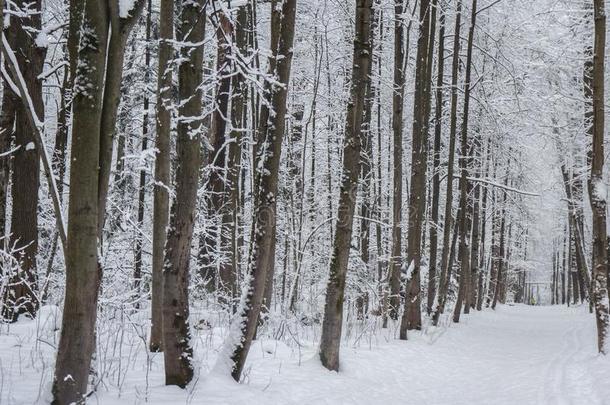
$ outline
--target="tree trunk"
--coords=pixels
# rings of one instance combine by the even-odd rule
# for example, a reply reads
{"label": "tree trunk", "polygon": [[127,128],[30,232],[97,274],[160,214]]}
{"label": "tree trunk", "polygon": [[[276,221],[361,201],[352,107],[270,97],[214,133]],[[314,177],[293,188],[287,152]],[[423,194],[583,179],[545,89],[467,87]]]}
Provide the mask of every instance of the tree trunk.
{"label": "tree trunk", "polygon": [[[139,300],[141,297],[140,289],[142,276],[142,267],[143,231],[144,216],[146,189],[146,169],[142,169],[139,176],[138,203],[137,221],[138,227],[136,234],[134,261],[134,277],[135,307],[139,308]],[[147,9],[145,33],[146,44],[145,57],[145,66],[146,70],[144,76],[145,83],[149,83],[150,69],[150,49],[149,45],[151,34],[152,0],[147,0]],[[149,98],[148,91],[144,93],[143,105],[142,140],[141,149],[143,153],[148,149],[149,123]]]}
{"label": "tree trunk", "polygon": [[[211,17],[215,22],[217,45],[216,74],[218,81],[216,86],[210,132],[210,142],[213,148],[209,164],[210,170],[210,176],[206,184],[208,210],[207,211],[207,219],[206,234],[202,236],[202,254],[199,265],[202,266],[201,273],[211,276],[210,280],[218,280],[219,291],[224,301],[231,295],[233,290],[233,275],[226,272],[227,268],[222,264],[226,262],[224,255],[222,234],[226,232],[222,227],[222,216],[227,196],[225,190],[227,147],[226,129],[229,109],[229,102],[231,89],[232,69],[231,43],[233,36],[233,26],[230,19],[226,16],[222,10],[214,10]],[[209,289],[214,290],[216,286],[210,284]],[[218,277],[213,276],[214,272],[218,272]]]}
{"label": "tree trunk", "polygon": [[499,251],[497,261],[497,272],[496,277],[497,281],[495,287],[492,304],[491,308],[495,310],[498,301],[504,301],[499,297],[501,297],[504,284],[505,251],[505,245],[506,211],[506,206],[507,192],[503,190],[503,199],[501,211],[501,222],[499,232]]}
{"label": "tree trunk", "polygon": [[273,275],[275,245],[276,201],[278,190],[278,179],[285,123],[286,108],[292,61],[296,11],[296,0],[287,0],[282,3],[281,16],[272,23],[272,32],[278,32],[279,40],[277,51],[278,59],[274,71],[277,76],[277,80],[281,85],[273,85],[266,101],[273,107],[274,115],[270,115],[263,104],[259,121],[258,145],[257,150],[260,159],[257,167],[262,168],[256,172],[254,208],[251,248],[248,268],[249,278],[245,293],[245,302],[236,320],[240,332],[226,342],[231,375],[235,380],[239,381],[256,329],[264,295],[268,274]]}
{"label": "tree trunk", "polygon": [[434,125],[434,148],[433,155],[432,192],[430,238],[429,279],[428,290],[427,312],[430,316],[434,308],[434,304],[438,279],[437,273],[438,251],[439,207],[440,203],[440,170],[441,145],[443,105],[444,55],[445,27],[445,15],[442,4],[438,4],[440,14],[439,19],[439,44],[437,61],[438,69],[436,87],[436,99]]}
{"label": "tree trunk", "polygon": [[115,1],[107,1],[107,12],[110,28],[107,54],[108,56],[105,68],[105,79],[100,134],[99,160],[100,164],[98,184],[98,231],[101,242],[106,214],[106,207],[115,136],[118,107],[121,99],[121,86],[123,74],[123,66],[126,42],[146,3],[146,0],[136,0],[127,18],[120,16],[119,4]]}
{"label": "tree trunk", "polygon": [[[564,164],[561,169],[568,204],[569,212],[569,224],[574,242],[574,257],[579,278],[584,285],[583,292],[589,294],[591,285],[587,263],[585,256],[584,245],[584,235],[582,231],[582,218],[577,207],[578,196],[579,192],[573,184],[576,180],[568,172]],[[581,299],[585,300],[585,295],[581,294]]]}
{"label": "tree trunk", "polygon": [[453,322],[459,323],[462,306],[465,302],[465,312],[469,312],[470,301],[469,297],[471,284],[470,252],[468,244],[468,238],[472,220],[471,212],[468,206],[469,185],[468,178],[468,127],[471,84],[472,59],[474,34],[476,22],[477,8],[477,0],[472,0],[471,18],[468,38],[466,68],[464,100],[464,111],[461,132],[461,156],[460,163],[461,173],[459,185],[460,191],[460,206],[461,214],[459,226],[460,228],[460,244],[459,248],[460,264],[460,274],[458,298],[454,309]]}
{"label": "tree trunk", "polygon": [[357,194],[357,185],[361,147],[362,127],[364,104],[370,78],[368,74],[371,61],[370,36],[370,31],[372,0],[356,0],[355,34],[352,67],[352,78],[350,90],[350,98],[347,109],[343,158],[343,171],[336,226],[333,255],[331,260],[325,305],[320,347],[320,358],[323,366],[330,370],[339,371],[339,355],[342,326],[345,283],[351,243],[353,220]]}
{"label": "tree trunk", "polygon": [[427,75],[428,47],[429,41],[434,39],[430,35],[430,0],[422,0],[420,4],[419,31],[416,61],[416,66],[412,142],[411,179],[409,198],[409,222],[407,252],[408,267],[405,308],[401,322],[400,331],[400,338],[406,340],[408,329],[421,329],[421,293],[420,270],[422,254],[422,238],[426,199],[427,138],[426,107],[429,100],[425,90],[429,79]]}
{"label": "tree trunk", "polygon": [[[38,196],[40,164],[38,151],[35,146],[35,130],[28,117],[24,103],[16,103],[14,113],[15,135],[15,145],[18,149],[13,153],[11,226],[9,247],[17,252],[15,256],[20,265],[11,274],[5,294],[5,306],[2,312],[3,318],[12,322],[16,321],[21,313],[31,317],[35,316],[40,305],[38,294],[38,285],[36,265],[36,257],[38,249]],[[16,56],[19,69],[21,71],[37,116],[44,117],[44,108],[41,82],[38,77],[42,72],[46,49],[37,46],[28,30],[41,30],[41,13],[31,13],[35,10],[42,10],[42,1],[38,0],[32,3],[21,0],[15,2],[14,6],[21,10],[30,10],[29,16],[17,20],[7,28],[8,42]]]}
{"label": "tree trunk", "polygon": [[[231,141],[229,149],[226,189],[227,204],[223,213],[223,227],[227,233],[222,235],[223,245],[229,248],[230,259],[221,265],[221,278],[234,305],[234,301],[238,296],[238,288],[237,277],[239,273],[240,255],[241,246],[239,228],[241,213],[241,205],[239,200],[242,184],[238,183],[241,170],[242,150],[242,133],[246,127],[247,105],[247,86],[245,79],[241,73],[237,73],[233,78],[232,87],[232,109],[231,114],[232,124]],[[247,7],[240,7],[237,12],[237,18],[235,28],[235,42],[241,53],[245,56],[247,49],[247,40],[246,36],[249,24]]]}
{"label": "tree trunk", "polygon": [[80,42],[91,46],[70,47],[70,59],[76,86],[72,102],[72,132],[68,226],[66,253],[66,285],[62,325],[54,376],[53,390],[54,404],[61,405],[83,402],[87,392],[87,385],[92,354],[95,346],[95,329],[98,293],[101,277],[101,269],[98,263],[98,179],[101,112],[104,84],[104,69],[106,62],[106,46],[108,35],[108,24],[105,1],[78,3],[70,8],[70,41],[81,32],[79,23],[71,24],[82,16],[88,29],[82,31]]}
{"label": "tree trunk", "polygon": [[588,184],[590,204],[593,216],[592,223],[593,251],[592,272],[592,300],[595,307],[598,335],[598,351],[603,354],[607,354],[606,340],[608,333],[609,322],[608,293],[608,255],[606,245],[607,238],[606,215],[606,200],[607,196],[606,187],[603,179],[604,165],[604,138],[605,134],[604,119],[605,110],[604,103],[604,80],[606,32],[605,0],[593,0],[595,33],[594,37],[593,78],[592,98],[593,102],[593,135],[590,158],[591,172]]}
{"label": "tree trunk", "polygon": [[163,276],[163,344],[165,364],[165,385],[175,385],[184,388],[193,378],[192,349],[190,345],[189,307],[189,270],[201,158],[202,94],[201,86],[203,73],[203,43],[205,28],[205,19],[200,17],[205,13],[205,0],[183,2],[177,36],[180,41],[196,45],[181,47],[181,57],[186,61],[180,64],[178,73],[179,101],[176,150],[177,148],[176,189],[172,206],[165,250],[166,255]]}
{"label": "tree trunk", "polygon": [[[4,82],[3,87],[2,103],[0,115],[0,153],[4,154],[10,150],[11,143],[14,136],[15,110],[19,101],[6,82]],[[6,237],[6,230],[8,191],[10,172],[11,160],[10,156],[2,156],[0,159],[0,237]]]}
{"label": "tree trunk", "polygon": [[402,258],[402,212],[403,166],[402,162],[403,152],[403,113],[405,80],[404,65],[404,26],[405,0],[395,0],[394,13],[395,17],[394,22],[394,86],[392,100],[393,160],[393,174],[392,237],[392,252],[389,265],[389,285],[390,289],[389,304],[389,316],[394,320],[398,319],[398,314],[400,303],[400,289]]}
{"label": "tree trunk", "polygon": [[174,37],[174,0],[161,0],[159,27],[159,51],[156,114],[156,139],[155,144],[157,151],[155,165],[155,175],[153,219],[152,266],[152,298],[151,309],[152,313],[151,326],[151,332],[149,345],[150,351],[163,351],[163,332],[162,328],[163,304],[163,282],[164,252],[167,235],[167,228],[169,221],[169,190],[171,186],[170,140],[171,124],[171,113],[169,109],[171,103],[172,85],[172,70],[170,64],[174,47],[170,42]]}
{"label": "tree trunk", "polygon": [[498,199],[497,192],[494,190],[492,199],[493,201],[492,210],[492,224],[491,253],[491,264],[489,280],[489,284],[487,290],[486,307],[490,307],[494,297],[498,282],[498,270],[500,257],[499,248],[500,245],[499,240],[499,234],[500,210],[498,207]]}
{"label": "tree trunk", "polygon": [[448,276],[449,270],[449,256],[451,248],[450,243],[452,224],[453,188],[453,179],[455,155],[455,148],[457,128],[458,83],[459,75],[459,62],[461,15],[462,4],[461,0],[457,0],[452,60],[451,108],[450,115],[450,126],[448,160],[446,199],[444,218],[443,241],[443,247],[441,259],[441,276],[439,282],[439,290],[437,304],[433,316],[433,324],[437,326],[440,315],[444,312],[450,280]]}

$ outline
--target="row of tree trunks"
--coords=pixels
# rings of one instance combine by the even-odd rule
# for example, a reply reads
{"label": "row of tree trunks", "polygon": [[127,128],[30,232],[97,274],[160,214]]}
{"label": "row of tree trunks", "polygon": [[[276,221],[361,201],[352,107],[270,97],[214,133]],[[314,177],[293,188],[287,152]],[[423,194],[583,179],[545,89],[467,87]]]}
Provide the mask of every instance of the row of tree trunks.
{"label": "row of tree trunks", "polygon": [[472,225],[472,213],[468,204],[469,186],[468,175],[469,157],[468,126],[471,86],[472,58],[475,26],[476,22],[477,8],[477,0],[472,0],[470,26],[468,39],[465,80],[464,103],[464,110],[461,131],[461,145],[460,168],[461,173],[459,185],[460,193],[460,209],[461,215],[459,218],[460,240],[459,251],[460,270],[459,289],[458,296],[453,315],[453,322],[459,322],[462,305],[464,305],[465,313],[468,313],[470,308],[471,270],[470,250],[468,241],[470,229]]}
{"label": "row of tree trunks", "polygon": [[457,0],[456,4],[454,37],[452,59],[451,101],[450,112],[450,126],[448,158],[448,164],[446,192],[446,202],[444,216],[443,243],[443,247],[441,259],[441,275],[439,281],[439,287],[436,307],[433,316],[433,325],[437,325],[441,314],[444,312],[451,279],[450,274],[451,261],[449,259],[451,249],[450,244],[452,226],[453,190],[453,183],[455,160],[455,154],[457,126],[458,91],[459,69],[459,60],[462,1]]}

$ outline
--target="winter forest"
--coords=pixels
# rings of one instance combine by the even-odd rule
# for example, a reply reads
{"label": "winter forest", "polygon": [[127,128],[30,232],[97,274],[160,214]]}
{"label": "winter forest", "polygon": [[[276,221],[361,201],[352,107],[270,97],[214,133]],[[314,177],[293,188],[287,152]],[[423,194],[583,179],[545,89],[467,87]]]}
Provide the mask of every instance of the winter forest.
{"label": "winter forest", "polygon": [[296,404],[412,404],[417,405],[610,404],[610,340],[608,198],[610,167],[606,162],[605,108],[606,0],[0,0],[0,404]]}

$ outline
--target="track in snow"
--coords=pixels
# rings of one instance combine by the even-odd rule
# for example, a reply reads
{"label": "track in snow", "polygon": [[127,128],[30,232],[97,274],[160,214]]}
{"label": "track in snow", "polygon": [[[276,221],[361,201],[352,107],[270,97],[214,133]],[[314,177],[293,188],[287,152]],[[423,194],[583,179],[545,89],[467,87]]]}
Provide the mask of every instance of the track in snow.
{"label": "track in snow", "polygon": [[599,358],[595,351],[595,319],[583,308],[547,307],[501,306],[497,311],[486,311],[465,316],[459,325],[450,324],[448,330],[439,337],[437,329],[411,334],[409,342],[392,340],[377,347],[342,348],[342,371],[338,374],[330,373],[321,368],[317,362],[314,347],[307,355],[312,359],[298,366],[285,359],[279,372],[277,357],[274,361],[259,359],[253,361],[249,388],[233,399],[212,388],[212,383],[205,383],[197,390],[203,398],[209,396],[219,403],[275,404],[345,404],[490,405],[581,405],[610,404],[610,392],[598,392],[594,385],[596,377],[604,390],[608,391],[606,380],[610,369],[610,360]]}

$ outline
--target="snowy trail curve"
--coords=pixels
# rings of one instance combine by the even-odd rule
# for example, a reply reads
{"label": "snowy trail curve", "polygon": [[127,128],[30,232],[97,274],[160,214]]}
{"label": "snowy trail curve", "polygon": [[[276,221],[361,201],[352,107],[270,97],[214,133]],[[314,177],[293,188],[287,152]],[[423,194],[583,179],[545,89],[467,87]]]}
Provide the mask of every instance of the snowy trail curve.
{"label": "snowy trail curve", "polygon": [[[464,317],[460,325],[452,325],[437,339],[438,331],[412,333],[408,342],[391,341],[378,347],[342,348],[342,371],[338,374],[326,372],[317,362],[314,349],[308,353],[310,360],[299,367],[285,360],[280,375],[276,364],[261,359],[253,361],[250,385],[245,393],[249,403],[298,404],[354,404],[491,405],[561,405],[610,404],[609,396],[596,391],[594,381],[598,372],[600,377],[610,370],[610,360],[597,357],[595,350],[595,332],[594,319],[584,308],[530,307],[520,305],[500,307],[497,311],[486,311]],[[221,395],[215,399],[220,403],[234,404],[229,397]],[[255,392],[257,387],[264,390],[264,398]],[[599,398],[609,398],[605,403]]]}

